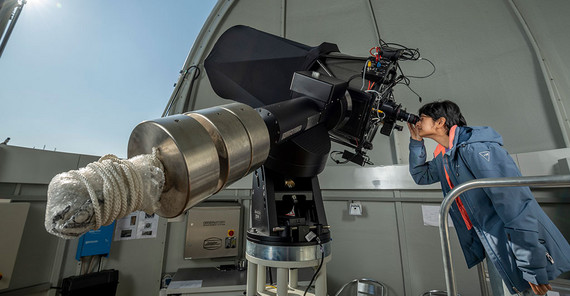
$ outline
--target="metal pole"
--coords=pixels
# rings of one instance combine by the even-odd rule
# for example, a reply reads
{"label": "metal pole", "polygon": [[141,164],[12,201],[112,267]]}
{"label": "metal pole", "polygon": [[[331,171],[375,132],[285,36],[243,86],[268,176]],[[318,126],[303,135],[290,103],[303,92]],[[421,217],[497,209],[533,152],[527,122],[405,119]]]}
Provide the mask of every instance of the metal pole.
{"label": "metal pole", "polygon": [[287,296],[288,294],[288,270],[289,269],[281,267],[277,268],[277,286],[276,293],[277,291],[277,296]]}
{"label": "metal pole", "polygon": [[263,292],[265,291],[266,283],[266,272],[267,274],[266,266],[259,264],[257,266],[257,279],[256,290],[259,294],[259,292]]}
{"label": "metal pole", "polygon": [[1,57],[6,46],[9,38],[13,30],[22,10],[24,5],[26,4],[26,1],[23,1],[16,7],[13,18],[8,28],[0,46],[0,57]]}
{"label": "metal pole", "polygon": [[461,184],[457,186],[446,195],[441,205],[439,216],[439,227],[442,251],[447,291],[447,296],[456,296],[457,292],[452,263],[451,250],[449,236],[448,221],[447,217],[451,206],[454,200],[462,193],[475,188],[492,187],[509,187],[532,186],[561,187],[570,186],[570,175],[556,175],[554,176],[526,177],[498,178],[489,178],[472,180]]}
{"label": "metal pole", "polygon": [[315,296],[326,296],[327,294],[326,269],[326,263],[323,263],[320,270],[315,279]]}
{"label": "metal pole", "polygon": [[289,271],[289,287],[296,289],[298,288],[298,269],[294,268],[290,268]]}
{"label": "metal pole", "polygon": [[257,264],[250,262],[252,261],[248,261],[247,274],[247,275],[246,296],[253,296],[257,295],[257,268],[258,270]]}

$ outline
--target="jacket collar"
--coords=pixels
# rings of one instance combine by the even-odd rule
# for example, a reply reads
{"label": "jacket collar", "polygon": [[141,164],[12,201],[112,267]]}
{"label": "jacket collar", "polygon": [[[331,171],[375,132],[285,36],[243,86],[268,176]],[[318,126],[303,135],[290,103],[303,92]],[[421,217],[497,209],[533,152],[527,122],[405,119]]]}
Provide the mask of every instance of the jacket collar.
{"label": "jacket collar", "polygon": [[447,152],[446,153],[446,148],[442,145],[440,144],[439,143],[434,152],[434,156],[436,156],[440,154],[451,154],[451,152],[455,150],[456,149],[454,149],[457,143],[457,138],[459,138],[455,135],[460,131],[456,128],[459,126],[456,125],[452,126],[449,132],[449,148]]}
{"label": "jacket collar", "polygon": [[449,132],[449,150],[450,150],[454,147],[454,143],[456,138],[456,130],[458,126],[457,125],[453,125],[455,126],[452,126]]}

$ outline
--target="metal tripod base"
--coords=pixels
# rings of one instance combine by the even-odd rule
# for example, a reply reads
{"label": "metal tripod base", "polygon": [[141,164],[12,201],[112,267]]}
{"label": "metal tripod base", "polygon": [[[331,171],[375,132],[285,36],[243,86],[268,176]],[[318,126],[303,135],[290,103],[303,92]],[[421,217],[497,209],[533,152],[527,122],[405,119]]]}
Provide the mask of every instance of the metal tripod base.
{"label": "metal tripod base", "polygon": [[[317,269],[321,261],[321,253],[319,245],[301,246],[274,246],[258,244],[247,240],[246,251],[246,259],[248,260],[247,283],[247,296],[283,296],[304,295],[304,289],[298,289],[298,268],[312,267]],[[322,296],[327,296],[326,279],[326,263],[331,261],[330,242],[326,242],[323,246],[325,257],[321,268],[314,281],[315,287],[314,293],[308,293],[305,295]],[[272,267],[277,268],[277,287],[266,287],[266,267]]]}

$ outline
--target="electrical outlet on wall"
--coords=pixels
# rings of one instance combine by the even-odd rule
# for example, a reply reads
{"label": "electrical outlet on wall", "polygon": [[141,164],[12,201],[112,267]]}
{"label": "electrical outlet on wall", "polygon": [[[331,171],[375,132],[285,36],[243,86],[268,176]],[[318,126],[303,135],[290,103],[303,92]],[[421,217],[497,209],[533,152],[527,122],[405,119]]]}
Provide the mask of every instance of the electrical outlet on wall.
{"label": "electrical outlet on wall", "polygon": [[354,202],[354,201],[349,204],[349,215],[357,216],[361,216],[363,212],[363,209],[361,203],[358,201]]}

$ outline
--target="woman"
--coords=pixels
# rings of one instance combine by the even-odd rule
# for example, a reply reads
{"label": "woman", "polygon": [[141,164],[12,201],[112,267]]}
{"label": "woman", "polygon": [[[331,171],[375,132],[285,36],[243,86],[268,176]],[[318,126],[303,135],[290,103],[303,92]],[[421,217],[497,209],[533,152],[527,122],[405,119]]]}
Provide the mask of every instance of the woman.
{"label": "woman", "polygon": [[[551,287],[548,282],[570,269],[570,245],[540,207],[528,187],[495,187],[473,189],[460,195],[451,207],[450,212],[469,269],[487,258],[491,282],[495,296],[516,294],[523,295],[544,295]],[[490,127],[468,127],[459,107],[451,101],[428,103],[419,109],[420,119],[415,125],[407,124],[411,133],[409,167],[410,173],[417,184],[430,184],[440,181],[444,195],[448,193],[454,186],[473,179],[522,176],[519,169],[502,145],[502,137]],[[430,138],[438,143],[433,160],[426,162],[426,154],[423,138]]]}

